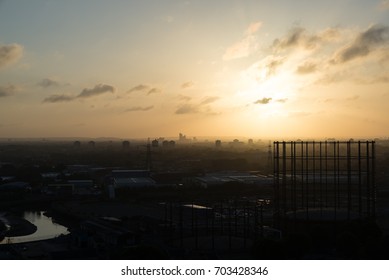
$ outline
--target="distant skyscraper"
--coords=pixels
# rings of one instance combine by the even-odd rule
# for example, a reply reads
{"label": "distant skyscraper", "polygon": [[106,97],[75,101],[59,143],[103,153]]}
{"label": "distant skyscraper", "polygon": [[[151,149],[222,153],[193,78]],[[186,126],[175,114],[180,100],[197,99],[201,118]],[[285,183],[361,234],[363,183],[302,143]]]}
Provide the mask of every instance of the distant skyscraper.
{"label": "distant skyscraper", "polygon": [[181,142],[185,142],[187,140],[186,135],[185,135],[181,133],[179,133],[179,141]]}

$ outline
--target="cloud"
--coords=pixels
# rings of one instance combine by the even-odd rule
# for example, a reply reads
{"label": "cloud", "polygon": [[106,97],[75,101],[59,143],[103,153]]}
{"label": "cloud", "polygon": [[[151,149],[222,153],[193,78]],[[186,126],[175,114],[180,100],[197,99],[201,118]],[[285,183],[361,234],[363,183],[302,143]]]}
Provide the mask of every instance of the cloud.
{"label": "cloud", "polygon": [[182,95],[178,95],[178,98],[179,100],[190,101],[192,98],[188,96]]}
{"label": "cloud", "polygon": [[155,87],[151,87],[147,85],[141,84],[140,84],[136,86],[127,91],[127,93],[130,93],[140,91],[147,91],[147,95],[149,95],[155,93],[161,93],[162,91],[162,89]]}
{"label": "cloud", "polygon": [[257,32],[262,25],[262,22],[254,22],[252,23],[248,26],[248,27],[245,32],[246,36],[247,34],[248,36],[253,34]]}
{"label": "cloud", "polygon": [[8,45],[0,45],[0,68],[4,67],[13,63],[17,61],[22,57],[23,53],[23,48],[21,45],[17,44],[10,44]]}
{"label": "cloud", "polygon": [[154,108],[154,106],[142,107],[136,106],[138,107],[132,107],[126,110],[126,112],[142,111],[146,111],[150,110]]}
{"label": "cloud", "polygon": [[315,34],[308,34],[305,28],[300,27],[296,27],[289,31],[289,32],[286,36],[280,39],[275,39],[273,43],[273,49],[278,52],[286,50],[292,48],[300,48],[308,50],[312,50],[317,48],[324,42],[328,41],[332,41],[338,38],[340,34],[338,29],[334,28],[328,28]]}
{"label": "cloud", "polygon": [[276,57],[269,60],[266,65],[267,71],[267,76],[270,76],[275,75],[278,68],[280,66],[283,64],[284,60],[283,58]]}
{"label": "cloud", "polygon": [[186,89],[190,88],[194,86],[194,82],[190,81],[183,83],[181,86],[182,89]]}
{"label": "cloud", "polygon": [[276,102],[280,103],[284,103],[289,99],[285,98],[283,99],[277,99]]}
{"label": "cloud", "polygon": [[389,10],[389,0],[384,0],[380,2],[379,7],[380,10]]}
{"label": "cloud", "polygon": [[8,85],[10,86],[4,87],[0,86],[0,97],[6,97],[11,95],[16,91],[16,87],[12,85]]}
{"label": "cloud", "polygon": [[378,47],[384,45],[389,42],[389,27],[380,25],[373,25],[365,31],[358,34],[356,38],[352,44],[348,46],[343,48],[335,54],[335,58],[331,62],[336,64],[339,63],[345,63],[360,57],[364,57],[368,55]]}
{"label": "cloud", "polygon": [[246,70],[245,69],[244,75],[248,76],[250,79],[254,79],[258,82],[263,82],[270,77],[276,75],[277,72],[280,66],[284,63],[286,59],[283,57],[271,55],[269,55],[262,59],[263,60],[258,61],[251,66]]}
{"label": "cloud", "polygon": [[74,100],[75,98],[74,96],[62,95],[51,95],[43,100],[43,103],[53,103],[68,102]]}
{"label": "cloud", "polygon": [[223,60],[231,60],[246,57],[253,53],[257,48],[257,40],[254,35],[258,30],[261,26],[261,22],[256,22],[249,25],[244,34],[244,37],[239,41],[227,48],[223,56]]}
{"label": "cloud", "polygon": [[248,37],[239,42],[236,43],[228,48],[225,52],[223,56],[223,60],[231,60],[246,57],[251,53],[252,38]]}
{"label": "cloud", "polygon": [[76,99],[88,98],[109,92],[113,93],[116,89],[112,86],[103,84],[100,84],[95,86],[95,87],[91,89],[87,89],[87,88],[83,89],[81,93],[76,96],[73,96],[61,94],[55,94],[48,97],[43,100],[43,103],[52,103],[67,102],[72,101]]}
{"label": "cloud", "polygon": [[181,105],[175,112],[175,114],[186,114],[197,113],[198,111],[198,107],[190,104],[183,104],[185,105]]}
{"label": "cloud", "polygon": [[382,76],[380,77],[376,77],[378,78],[374,79],[373,83],[389,83],[389,76]]}
{"label": "cloud", "polygon": [[59,83],[57,81],[47,78],[46,78],[42,80],[37,84],[40,86],[44,88],[55,87],[59,86]]}
{"label": "cloud", "polygon": [[105,93],[109,92],[113,93],[115,90],[116,89],[112,86],[103,84],[98,84],[100,85],[96,85],[93,89],[86,89],[88,88],[83,89],[81,93],[76,97],[78,98],[87,98],[91,97]]}
{"label": "cloud", "polygon": [[219,99],[220,98],[215,96],[213,97],[208,97],[201,102],[200,105],[204,105],[212,103]]}
{"label": "cloud", "polygon": [[273,42],[273,46],[277,49],[284,49],[298,46],[302,40],[305,30],[304,28],[297,27],[293,29],[292,29],[286,37],[282,39],[277,39]]}
{"label": "cloud", "polygon": [[296,71],[297,73],[302,75],[307,74],[309,74],[315,72],[317,69],[317,65],[314,63],[310,62],[306,62],[303,64],[299,65]]}
{"label": "cloud", "polygon": [[148,95],[155,93],[160,93],[163,91],[161,89],[157,88],[152,88],[147,92],[147,96]]}
{"label": "cloud", "polygon": [[254,102],[254,104],[269,104],[272,99],[273,98],[263,98],[261,99],[260,99]]}
{"label": "cloud", "polygon": [[140,84],[136,86],[127,91],[127,93],[131,93],[137,91],[141,91],[148,90],[150,87],[148,85]]}

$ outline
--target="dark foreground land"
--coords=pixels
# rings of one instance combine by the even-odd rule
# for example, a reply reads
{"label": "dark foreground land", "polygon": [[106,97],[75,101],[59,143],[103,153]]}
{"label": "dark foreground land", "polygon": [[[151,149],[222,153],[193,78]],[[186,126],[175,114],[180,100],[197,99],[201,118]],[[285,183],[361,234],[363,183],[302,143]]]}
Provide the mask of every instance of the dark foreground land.
{"label": "dark foreground land", "polygon": [[67,227],[70,233],[58,237],[21,244],[0,244],[0,257],[6,259],[389,259],[389,187],[389,141],[377,141],[376,152],[377,215],[373,219],[334,221],[325,220],[322,213],[318,222],[300,223],[297,230],[279,226],[274,219],[274,192],[272,175],[273,169],[271,152],[267,141],[256,141],[252,143],[230,142],[216,148],[214,142],[190,142],[153,146],[143,142],[125,144],[120,141],[68,141],[7,141],[0,143],[0,211],[5,216],[0,222],[0,239],[14,236],[27,235],[35,231],[35,225],[21,218],[22,211],[43,210],[57,222]]}

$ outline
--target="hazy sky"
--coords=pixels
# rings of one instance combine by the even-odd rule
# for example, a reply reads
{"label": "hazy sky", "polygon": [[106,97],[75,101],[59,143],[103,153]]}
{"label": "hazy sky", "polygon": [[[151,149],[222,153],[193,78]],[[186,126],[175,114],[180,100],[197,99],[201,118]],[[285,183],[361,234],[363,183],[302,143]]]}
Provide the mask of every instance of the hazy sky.
{"label": "hazy sky", "polygon": [[291,137],[389,137],[389,0],[337,0],[319,1],[311,0],[281,1],[255,0],[251,1],[215,0],[210,1],[148,0],[0,0],[0,137],[43,137],[62,136],[95,137],[111,136],[121,138],[171,136],[182,132],[189,136],[234,136],[286,138]]}

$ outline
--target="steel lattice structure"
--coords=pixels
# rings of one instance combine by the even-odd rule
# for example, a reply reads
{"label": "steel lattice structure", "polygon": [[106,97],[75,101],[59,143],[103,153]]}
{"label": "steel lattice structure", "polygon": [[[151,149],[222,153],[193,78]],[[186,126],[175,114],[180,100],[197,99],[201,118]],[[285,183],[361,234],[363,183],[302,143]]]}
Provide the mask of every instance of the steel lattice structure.
{"label": "steel lattice structure", "polygon": [[376,188],[375,183],[375,141],[349,141],[345,142],[333,141],[318,142],[312,141],[273,142],[274,189],[274,213],[275,223],[279,225],[282,220],[302,219],[306,220],[323,219],[335,221],[340,220],[352,220],[370,218],[375,219]]}

